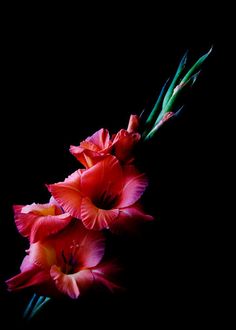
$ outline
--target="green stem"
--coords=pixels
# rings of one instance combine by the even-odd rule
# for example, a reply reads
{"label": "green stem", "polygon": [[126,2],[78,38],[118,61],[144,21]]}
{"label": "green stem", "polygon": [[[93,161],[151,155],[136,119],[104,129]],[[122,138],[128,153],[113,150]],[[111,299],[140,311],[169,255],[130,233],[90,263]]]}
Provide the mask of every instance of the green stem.
{"label": "green stem", "polygon": [[30,315],[28,318],[28,320],[32,319],[42,308],[51,298],[47,297],[39,297],[44,299],[43,300],[40,304],[37,304],[37,306],[35,306]]}
{"label": "green stem", "polygon": [[38,295],[34,294],[31,299],[26,308],[23,315],[23,318],[27,318],[27,317],[30,312],[32,308],[33,304],[37,298],[37,296]]}
{"label": "green stem", "polygon": [[37,296],[35,293],[27,306],[23,315],[23,318],[27,320],[29,320],[33,318],[41,309],[50,299],[49,297],[45,297],[41,296],[37,297]]}

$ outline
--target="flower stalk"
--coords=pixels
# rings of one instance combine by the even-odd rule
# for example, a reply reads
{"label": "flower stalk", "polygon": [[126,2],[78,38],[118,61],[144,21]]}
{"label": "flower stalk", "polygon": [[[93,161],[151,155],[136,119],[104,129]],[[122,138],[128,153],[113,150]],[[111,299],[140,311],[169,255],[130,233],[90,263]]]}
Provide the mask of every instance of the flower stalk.
{"label": "flower stalk", "polygon": [[187,62],[187,58],[188,52],[186,52],[181,60],[174,77],[166,92],[166,90],[169,79],[167,81],[164,85],[154,106],[151,112],[144,125],[144,131],[142,135],[142,140],[147,141],[154,137],[154,136],[158,130],[162,125],[165,122],[170,118],[174,116],[176,112],[177,102],[182,94],[187,90],[193,86],[197,79],[201,71],[200,69],[202,65],[208,57],[212,50],[212,46],[209,51],[198,59],[194,64],[181,79]]}

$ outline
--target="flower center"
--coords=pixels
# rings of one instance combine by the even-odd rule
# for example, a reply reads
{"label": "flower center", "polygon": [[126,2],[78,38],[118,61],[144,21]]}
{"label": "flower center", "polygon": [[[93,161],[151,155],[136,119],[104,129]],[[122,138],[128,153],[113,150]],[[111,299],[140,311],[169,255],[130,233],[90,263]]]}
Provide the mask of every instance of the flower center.
{"label": "flower center", "polygon": [[108,210],[113,208],[118,198],[118,196],[116,195],[111,195],[108,191],[104,191],[99,197],[93,199],[93,202],[96,207],[101,209]]}
{"label": "flower center", "polygon": [[79,269],[81,265],[80,264],[78,259],[78,255],[77,255],[80,245],[73,240],[72,244],[70,247],[69,253],[65,253],[63,249],[61,252],[62,262],[61,268],[63,273],[66,274],[72,274],[78,272]]}

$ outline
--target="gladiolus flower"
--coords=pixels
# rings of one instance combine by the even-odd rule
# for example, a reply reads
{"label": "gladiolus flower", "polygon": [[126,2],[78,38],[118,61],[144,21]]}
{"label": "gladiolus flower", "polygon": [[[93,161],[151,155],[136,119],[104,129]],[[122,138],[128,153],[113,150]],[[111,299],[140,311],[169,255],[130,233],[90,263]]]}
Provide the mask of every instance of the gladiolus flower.
{"label": "gladiolus flower", "polygon": [[28,237],[31,243],[34,243],[45,238],[50,234],[54,234],[66,227],[70,222],[72,218],[69,213],[64,213],[61,208],[52,197],[48,204],[38,204],[34,203],[30,205],[22,206],[24,205],[15,205],[13,206],[15,218],[15,222],[18,230],[24,237]]}
{"label": "gladiolus flower", "polygon": [[137,203],[146,188],[148,184],[147,178],[144,174],[140,174],[134,166],[130,165],[122,167],[117,159],[113,156],[109,156],[92,167],[86,170],[77,170],[63,182],[49,185],[48,188],[52,195],[63,208],[67,212],[72,216],[78,219],[81,219],[86,228],[91,229],[100,230],[104,228],[110,228],[111,230],[116,226],[125,221],[129,222],[131,212],[134,219],[139,218],[146,220],[152,220],[151,216],[145,214],[138,208]]}
{"label": "gladiolus flower", "polygon": [[133,151],[134,147],[140,139],[141,135],[137,132],[139,124],[139,117],[136,115],[131,115],[130,118],[127,130],[123,129],[121,130],[110,139],[109,131],[105,129],[101,129],[93,134],[92,136],[81,142],[79,146],[70,146],[70,151],[76,158],[79,161],[87,168],[91,167],[99,162],[109,155],[114,154],[120,161],[125,162],[131,162],[133,159]]}
{"label": "gladiolus flower", "polygon": [[101,232],[90,231],[86,230],[82,224],[77,221],[71,223],[65,230],[42,241],[32,244],[28,250],[29,255],[25,257],[21,266],[21,273],[6,281],[9,291],[14,291],[26,288],[31,286],[39,295],[54,296],[60,294],[64,294],[74,299],[78,298],[81,292],[88,288],[95,283],[100,283],[112,290],[118,287],[106,277],[115,269],[113,263],[100,264],[104,254],[104,238]]}

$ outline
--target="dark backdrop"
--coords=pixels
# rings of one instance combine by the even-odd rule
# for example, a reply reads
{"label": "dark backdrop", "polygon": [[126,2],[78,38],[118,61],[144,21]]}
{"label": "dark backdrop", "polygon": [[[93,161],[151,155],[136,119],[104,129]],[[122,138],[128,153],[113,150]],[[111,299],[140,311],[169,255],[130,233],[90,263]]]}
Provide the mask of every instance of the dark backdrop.
{"label": "dark backdrop", "polygon": [[17,273],[28,243],[15,230],[12,209],[12,204],[29,204],[33,202],[46,202],[49,196],[44,184],[62,180],[79,166],[68,150],[69,144],[76,144],[99,128],[104,127],[114,132],[126,126],[130,113],[140,113],[143,108],[151,108],[164,81],[173,74],[182,55],[189,48],[190,64],[214,45],[213,53],[205,65],[181,115],[160,130],[155,142],[143,158],[151,183],[144,198],[147,211],[155,216],[156,220],[144,226],[140,235],[136,237],[115,238],[110,243],[111,250],[123,263],[125,271],[122,278],[127,290],[115,296],[105,292],[94,292],[76,301],[65,300],[51,303],[30,325],[79,326],[102,326],[106,329],[117,326],[146,327],[159,326],[163,323],[181,325],[219,318],[221,314],[215,313],[220,301],[221,287],[216,290],[218,262],[221,253],[218,238],[220,224],[213,215],[214,204],[210,198],[217,187],[216,178],[212,170],[218,157],[218,131],[215,119],[220,113],[220,84],[222,48],[220,42],[221,32],[216,28],[214,15],[199,13],[198,19],[182,18],[161,20],[162,14],[145,13],[141,10],[138,17],[134,12],[112,15],[104,19],[81,21],[82,17],[74,18],[53,17],[41,18],[33,15],[24,19],[18,16],[16,10],[6,23],[4,33],[3,91],[1,145],[2,178],[1,183],[1,310],[7,321],[21,326],[21,314],[31,294],[24,292],[15,294],[6,292],[3,281]]}

